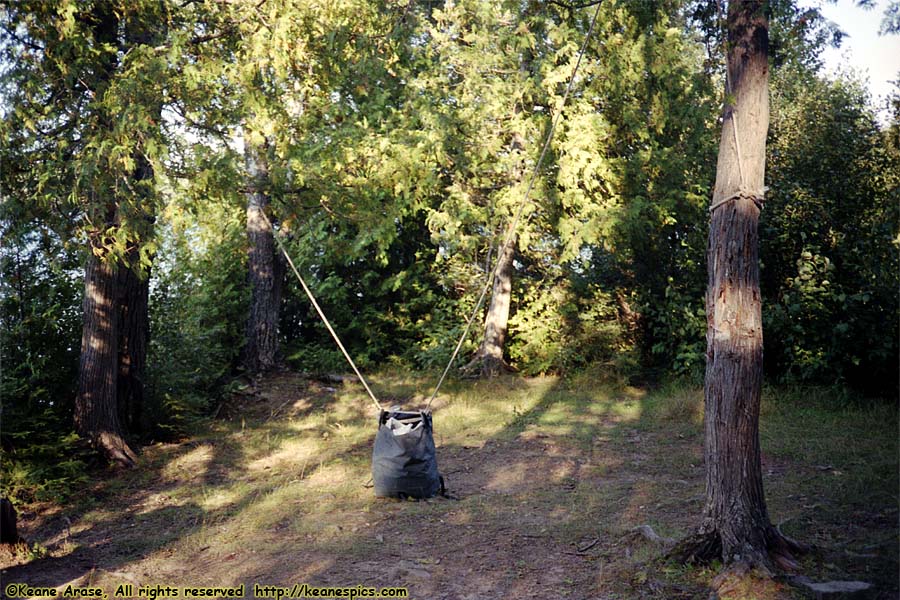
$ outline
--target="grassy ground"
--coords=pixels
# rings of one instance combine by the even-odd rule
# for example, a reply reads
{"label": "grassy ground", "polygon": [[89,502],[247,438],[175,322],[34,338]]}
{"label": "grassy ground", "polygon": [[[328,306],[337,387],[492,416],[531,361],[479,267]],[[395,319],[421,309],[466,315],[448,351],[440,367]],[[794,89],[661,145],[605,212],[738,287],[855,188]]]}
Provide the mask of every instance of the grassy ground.
{"label": "grassy ground", "polygon": [[[685,568],[659,563],[660,547],[634,532],[636,527],[649,524],[660,536],[676,538],[689,532],[703,506],[702,392],[676,385],[651,392],[585,374],[573,379],[540,378],[452,384],[434,405],[439,465],[458,500],[403,502],[375,499],[367,486],[376,415],[357,384],[330,386],[284,373],[228,400],[204,432],[178,444],[158,444],[145,449],[138,470],[113,475],[89,488],[66,507],[40,506],[24,510],[22,532],[38,551],[4,558],[3,586],[17,581],[35,586],[97,585],[112,594],[118,584],[190,586],[246,584],[252,598],[252,584],[347,586],[404,586],[414,599],[519,598],[705,598],[716,568]],[[896,406],[862,407],[813,389],[778,389],[765,392],[762,418],[763,468],[770,513],[785,533],[818,547],[803,563],[805,574],[816,580],[857,579],[876,584],[879,598],[898,597],[898,426]],[[387,405],[421,406],[431,379],[386,374],[375,378],[375,390]],[[788,598],[798,593],[777,582],[733,595],[748,598]]]}

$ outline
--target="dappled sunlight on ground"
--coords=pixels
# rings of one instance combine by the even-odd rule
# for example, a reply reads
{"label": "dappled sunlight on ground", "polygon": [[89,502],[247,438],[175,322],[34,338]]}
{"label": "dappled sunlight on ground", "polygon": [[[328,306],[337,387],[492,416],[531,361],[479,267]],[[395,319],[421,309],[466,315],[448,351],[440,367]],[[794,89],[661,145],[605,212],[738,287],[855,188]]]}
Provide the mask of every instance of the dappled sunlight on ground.
{"label": "dappled sunlight on ground", "polygon": [[[485,382],[452,382],[434,405],[439,466],[457,500],[438,498],[417,503],[374,498],[368,484],[376,416],[361,387],[350,382],[331,387],[284,372],[230,401],[202,438],[146,448],[139,470],[99,483],[92,500],[73,506],[65,516],[49,514],[37,529],[24,528],[26,536],[45,545],[50,556],[9,570],[3,579],[51,586],[89,582],[109,588],[119,583],[187,585],[284,584],[406,586],[417,599],[512,598],[706,598],[712,570],[660,569],[647,561],[659,555],[659,548],[632,535],[635,525],[650,524],[667,537],[683,535],[696,524],[703,497],[702,438],[696,410],[702,410],[702,392],[688,388],[653,396],[638,388],[606,383],[592,387],[584,380],[502,378]],[[855,480],[828,458],[830,471],[791,462],[798,445],[820,453],[829,450],[806,439],[767,450],[767,490],[775,506],[788,505],[793,519],[820,519],[833,505],[826,488],[801,492],[821,498],[793,501],[785,482]],[[414,378],[391,375],[373,381],[386,404],[403,402],[407,408],[424,406],[426,384]],[[864,515],[856,535],[864,537],[875,528],[895,528],[897,510],[885,500]],[[818,530],[839,537],[839,520],[830,520]],[[772,599],[785,597],[782,590],[774,590]]]}
{"label": "dappled sunlight on ground", "polygon": [[178,481],[185,482],[195,479],[204,475],[210,462],[213,458],[215,452],[212,446],[208,444],[200,444],[190,452],[172,461],[164,467],[160,474],[162,479],[174,482]]}
{"label": "dappled sunlight on ground", "polygon": [[520,489],[527,480],[540,476],[536,469],[530,468],[525,463],[518,463],[507,465],[501,470],[494,474],[488,481],[486,485],[486,490],[506,492]]}
{"label": "dappled sunlight on ground", "polygon": [[347,465],[339,464],[334,464],[326,468],[316,470],[307,480],[310,486],[325,489],[330,489],[350,483],[355,484],[361,487],[361,474],[358,468],[355,469]]}
{"label": "dappled sunlight on ground", "polygon": [[246,467],[248,471],[260,471],[293,467],[309,463],[319,450],[320,442],[316,440],[302,439],[286,439],[276,451],[252,461]]}

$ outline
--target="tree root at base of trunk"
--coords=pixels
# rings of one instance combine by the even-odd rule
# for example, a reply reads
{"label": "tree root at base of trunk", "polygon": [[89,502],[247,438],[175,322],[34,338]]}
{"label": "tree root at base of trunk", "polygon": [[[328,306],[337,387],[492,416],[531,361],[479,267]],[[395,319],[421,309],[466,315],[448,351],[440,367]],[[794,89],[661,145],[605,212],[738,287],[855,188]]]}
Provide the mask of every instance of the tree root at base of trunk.
{"label": "tree root at base of trunk", "polygon": [[101,432],[95,439],[93,445],[111,462],[121,467],[128,468],[132,468],[136,466],[137,460],[137,455],[120,435],[107,432]]}
{"label": "tree root at base of trunk", "polygon": [[479,378],[494,378],[506,373],[513,373],[517,370],[504,360],[489,356],[479,350],[467,364],[460,369],[462,377],[474,379]]}
{"label": "tree root at base of trunk", "polygon": [[722,556],[722,546],[720,536],[715,532],[703,533],[697,532],[677,542],[675,546],[666,554],[665,558],[681,564],[708,564],[715,560],[720,560]]}
{"label": "tree root at base of trunk", "polygon": [[741,547],[724,548],[721,534],[717,531],[700,531],[681,540],[666,554],[666,558],[683,564],[708,564],[715,560],[721,560],[724,565],[741,564],[750,569],[755,568],[772,577],[776,571],[795,573],[800,570],[796,557],[808,553],[812,548],[780,533],[775,527],[769,526],[761,537],[764,541],[763,547],[757,547],[746,541]]}
{"label": "tree root at base of trunk", "polygon": [[685,564],[708,564],[715,560],[722,561],[724,568],[709,582],[712,592],[709,598],[742,598],[755,591],[768,590],[766,597],[781,598],[786,596],[775,592],[789,579],[784,576],[798,573],[800,567],[795,557],[809,552],[811,548],[784,535],[770,525],[756,538],[762,542],[757,547],[746,541],[739,547],[732,543],[730,548],[724,547],[722,535],[719,531],[700,531],[681,540],[665,555],[665,559]]}

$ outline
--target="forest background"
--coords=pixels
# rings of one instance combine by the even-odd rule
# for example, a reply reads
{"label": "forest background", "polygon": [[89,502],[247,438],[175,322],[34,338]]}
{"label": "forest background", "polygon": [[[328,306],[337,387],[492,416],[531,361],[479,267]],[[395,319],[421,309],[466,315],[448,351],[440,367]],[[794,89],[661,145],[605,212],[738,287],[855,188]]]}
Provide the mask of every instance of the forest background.
{"label": "forest background", "polygon": [[[310,374],[344,372],[344,363],[325,330],[259,224],[264,210],[358,363],[366,370],[438,370],[448,361],[523,195],[588,27],[591,11],[561,2],[298,2],[41,1],[6,3],[0,14],[2,125],[0,153],[2,478],[5,493],[17,502],[64,498],[85,481],[95,460],[75,398],[85,399],[86,290],[106,276],[114,344],[106,349],[104,382],[128,445],[179,437],[250,377],[282,365]],[[700,382],[704,366],[707,228],[724,86],[722,26],[715,2],[606,0],[534,188],[507,268],[509,317],[501,342],[502,366],[527,375],[581,373],[651,384],[673,379]],[[881,122],[860,78],[823,75],[820,55],[842,35],[817,9],[775,0],[769,3],[772,119],[768,137],[767,190],[760,231],[766,378],[772,383],[831,387],[848,403],[881,403],[897,401],[900,94],[891,97],[887,122]],[[482,356],[484,331],[469,338],[456,366]],[[272,283],[267,301],[258,296],[260,263]],[[892,4],[882,29],[895,35],[898,12]]]}

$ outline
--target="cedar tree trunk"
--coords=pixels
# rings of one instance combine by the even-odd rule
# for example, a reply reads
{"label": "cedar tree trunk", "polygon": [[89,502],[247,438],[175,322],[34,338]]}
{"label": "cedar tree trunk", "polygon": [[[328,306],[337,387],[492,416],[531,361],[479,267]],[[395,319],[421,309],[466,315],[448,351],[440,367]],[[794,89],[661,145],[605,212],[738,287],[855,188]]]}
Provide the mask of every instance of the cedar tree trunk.
{"label": "cedar tree trunk", "polygon": [[506,363],[503,357],[508,328],[508,322],[511,300],[513,264],[515,254],[516,238],[514,237],[498,258],[497,270],[493,282],[491,298],[485,321],[483,342],[473,358],[463,370],[470,372],[478,370],[481,376],[490,378],[499,376],[502,372],[511,370],[510,366]]}
{"label": "cedar tree trunk", "polygon": [[[135,246],[129,250],[125,258],[125,265],[119,269],[119,360],[117,396],[121,424],[130,432],[139,432],[141,428],[144,400],[144,390],[149,332],[149,291],[150,269],[144,270],[140,263],[140,246]],[[156,46],[164,41],[166,33],[165,20],[143,19],[137,14],[124,20],[123,37],[128,48],[144,45]],[[154,169],[143,151],[135,150],[132,155],[135,162],[132,185],[147,204],[153,206],[154,186]],[[155,220],[154,214],[147,214],[144,218],[147,228],[143,235],[151,235]],[[161,120],[162,104],[150,105],[154,122]]]}
{"label": "cedar tree trunk", "polygon": [[[75,401],[74,420],[76,431],[87,439],[110,460],[124,466],[134,466],[136,456],[125,440],[119,416],[119,406],[117,400],[119,349],[118,333],[120,326],[118,283],[119,275],[100,242],[102,231],[94,231],[89,242],[90,253],[85,266],[85,282],[83,306],[82,341],[79,368],[78,390]],[[104,3],[99,3],[92,8],[93,32],[96,42],[116,47],[119,42],[120,19],[112,6]],[[118,65],[115,55],[108,53],[99,66],[97,86],[93,93],[101,92]],[[107,226],[115,223],[116,203],[109,203],[101,210]],[[101,113],[100,123],[107,123],[107,118]]]}
{"label": "cedar tree trunk", "polygon": [[769,571],[774,564],[790,568],[796,566],[790,553],[801,548],[781,535],[770,522],[763,491],[759,435],[759,416],[763,358],[763,347],[758,250],[758,222],[763,200],[766,137],[769,118],[768,91],[768,34],[764,0],[731,0],[728,11],[728,80],[731,88],[727,92],[713,198],[708,247],[707,332],[707,357],[705,381],[705,434],[706,502],[699,531],[678,545],[672,554],[688,562],[721,559],[725,565],[739,563]]}
{"label": "cedar tree trunk", "polygon": [[265,213],[270,201],[266,188],[268,181],[268,171],[264,148],[253,146],[249,136],[245,136],[246,143],[245,160],[250,185],[247,200],[247,228],[249,247],[249,279],[252,291],[250,311],[247,326],[247,343],[244,353],[245,366],[252,374],[271,370],[276,366],[278,351],[278,325],[283,271],[277,259],[273,233],[266,220]]}
{"label": "cedar tree trunk", "polygon": [[101,451],[111,460],[125,466],[133,466],[136,456],[124,439],[117,402],[119,305],[117,292],[118,276],[113,265],[92,252],[88,259],[85,271],[85,290],[83,304],[83,329],[79,371],[78,391],[75,402],[74,421],[79,434],[89,439],[94,447]]}
{"label": "cedar tree trunk", "polygon": [[[150,269],[142,270],[139,257],[140,248],[136,246],[127,253],[125,264],[120,267],[118,284],[119,304],[119,362],[117,396],[121,423],[130,432],[140,432],[144,401],[144,388],[149,332],[149,291]],[[153,167],[142,153],[137,152],[134,157],[137,165],[134,172],[134,185],[142,188],[149,194],[148,186],[152,186]],[[148,215],[145,219],[149,229],[153,227],[154,218]]]}

